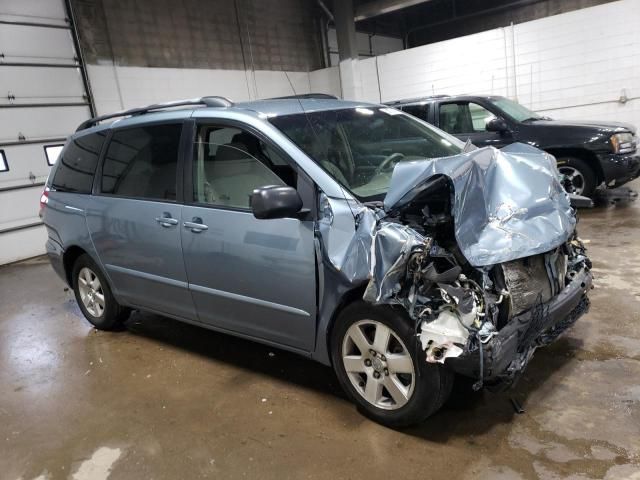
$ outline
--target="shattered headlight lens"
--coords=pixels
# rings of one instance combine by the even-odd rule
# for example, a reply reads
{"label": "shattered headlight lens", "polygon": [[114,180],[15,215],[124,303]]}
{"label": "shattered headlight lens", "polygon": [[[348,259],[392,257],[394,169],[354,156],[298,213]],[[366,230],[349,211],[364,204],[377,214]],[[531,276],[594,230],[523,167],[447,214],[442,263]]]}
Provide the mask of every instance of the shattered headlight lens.
{"label": "shattered headlight lens", "polygon": [[614,153],[632,153],[636,151],[636,140],[632,133],[626,132],[628,133],[621,133],[615,134],[611,136],[610,140],[612,147]]}

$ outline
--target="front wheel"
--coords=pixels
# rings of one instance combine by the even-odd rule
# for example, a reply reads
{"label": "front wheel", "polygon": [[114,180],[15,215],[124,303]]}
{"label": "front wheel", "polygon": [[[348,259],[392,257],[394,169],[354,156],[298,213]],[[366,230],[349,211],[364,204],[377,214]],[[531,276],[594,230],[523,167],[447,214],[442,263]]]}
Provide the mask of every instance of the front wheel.
{"label": "front wheel", "polygon": [[561,157],[557,159],[557,164],[559,172],[570,179],[575,189],[575,194],[589,197],[594,193],[596,186],[596,176],[593,170],[587,162],[579,158],[571,157]]}
{"label": "front wheel", "polygon": [[357,405],[364,415],[384,425],[392,427],[403,427],[422,422],[441,407],[449,395],[453,382],[453,373],[438,364],[428,364],[421,349],[417,344],[418,340],[405,311],[387,306],[373,306],[361,301],[347,307],[338,317],[332,333],[331,351],[334,369],[342,387]]}

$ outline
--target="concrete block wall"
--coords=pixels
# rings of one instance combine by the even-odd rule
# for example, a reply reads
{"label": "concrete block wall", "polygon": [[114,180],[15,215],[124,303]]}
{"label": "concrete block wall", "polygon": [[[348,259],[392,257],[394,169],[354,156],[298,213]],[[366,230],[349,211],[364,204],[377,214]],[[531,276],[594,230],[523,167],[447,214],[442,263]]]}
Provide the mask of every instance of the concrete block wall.
{"label": "concrete block wall", "polygon": [[[565,118],[625,121],[640,125],[640,0],[622,0],[509,26],[358,61],[359,88],[353,98],[375,102],[437,94],[495,94],[515,98],[527,107],[555,118]],[[618,101],[623,92],[629,100],[625,104]]]}

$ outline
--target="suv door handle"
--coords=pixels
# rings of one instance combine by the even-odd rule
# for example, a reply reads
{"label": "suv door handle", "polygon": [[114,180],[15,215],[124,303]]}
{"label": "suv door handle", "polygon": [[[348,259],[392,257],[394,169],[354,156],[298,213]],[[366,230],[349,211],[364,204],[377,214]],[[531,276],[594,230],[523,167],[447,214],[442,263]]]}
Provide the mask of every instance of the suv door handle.
{"label": "suv door handle", "polygon": [[200,233],[203,231],[208,230],[208,226],[202,223],[202,219],[199,217],[194,217],[191,222],[184,222],[183,225],[185,228],[189,229],[194,233]]}
{"label": "suv door handle", "polygon": [[155,220],[163,226],[163,227],[168,228],[172,226],[178,225],[179,221],[176,219],[172,218],[170,213],[166,212],[163,212],[163,216],[161,217],[156,217]]}

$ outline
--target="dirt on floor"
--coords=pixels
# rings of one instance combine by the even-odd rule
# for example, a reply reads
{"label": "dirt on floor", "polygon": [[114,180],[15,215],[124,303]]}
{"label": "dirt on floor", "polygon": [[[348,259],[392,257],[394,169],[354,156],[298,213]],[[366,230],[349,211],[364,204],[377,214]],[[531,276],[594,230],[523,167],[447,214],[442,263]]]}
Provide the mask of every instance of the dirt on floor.
{"label": "dirt on floor", "polygon": [[[98,332],[84,320],[70,292],[43,258],[0,268],[0,479],[163,479],[186,478],[332,479],[425,478],[489,479],[640,479],[640,201],[581,212],[580,236],[587,240],[595,276],[591,311],[552,346],[538,350],[524,377],[512,391],[500,394],[458,395],[422,426],[402,431],[390,430],[365,419],[343,395],[331,370],[299,356],[149,314],[133,313],[123,332]],[[522,404],[526,413],[515,414],[510,398]]]}

